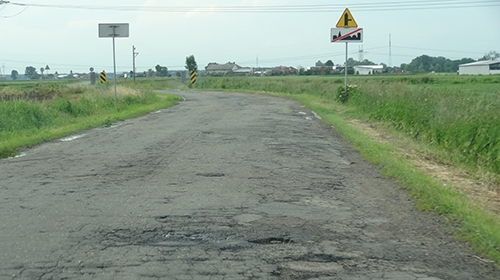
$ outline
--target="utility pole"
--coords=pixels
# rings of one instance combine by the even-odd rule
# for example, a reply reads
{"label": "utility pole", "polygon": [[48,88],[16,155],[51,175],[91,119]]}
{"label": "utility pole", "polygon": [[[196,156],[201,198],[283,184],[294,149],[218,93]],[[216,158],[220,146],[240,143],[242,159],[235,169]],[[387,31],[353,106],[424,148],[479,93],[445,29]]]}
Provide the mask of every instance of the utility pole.
{"label": "utility pole", "polygon": [[133,79],[135,84],[136,80],[136,66],[135,59],[139,54],[136,50],[135,46],[133,46]]}
{"label": "utility pole", "polygon": [[392,70],[392,37],[390,33],[389,36],[389,66]]}

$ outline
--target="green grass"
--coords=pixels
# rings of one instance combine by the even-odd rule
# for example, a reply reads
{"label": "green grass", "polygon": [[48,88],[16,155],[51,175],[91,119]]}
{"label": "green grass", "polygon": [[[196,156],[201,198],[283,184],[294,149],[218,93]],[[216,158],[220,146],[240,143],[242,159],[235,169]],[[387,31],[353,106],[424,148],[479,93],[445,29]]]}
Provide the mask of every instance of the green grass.
{"label": "green grass", "polygon": [[175,89],[179,89],[187,87],[179,82],[179,78],[173,77],[168,78],[137,78],[135,84],[133,79],[119,80],[118,84],[131,88],[135,89],[146,90],[156,90]]}
{"label": "green grass", "polygon": [[[482,168],[498,173],[494,157],[485,150],[495,154],[497,150],[487,150],[498,146],[497,130],[498,119],[495,114],[500,103],[498,84],[500,77],[468,77],[423,75],[421,76],[401,76],[350,77],[350,83],[358,85],[357,89],[352,91],[346,104],[338,103],[338,89],[342,84],[337,77],[294,77],[234,78],[204,78],[196,87],[201,89],[249,91],[283,96],[295,99],[320,115],[326,123],[330,124],[371,162],[382,167],[384,175],[396,178],[401,184],[416,199],[418,208],[436,213],[456,226],[457,237],[470,243],[476,251],[487,256],[500,265],[500,218],[475,207],[468,198],[426,174],[417,170],[390,145],[375,142],[348,125],[346,121],[352,117],[384,122],[410,136],[421,145],[432,145],[450,160],[458,164],[466,157],[470,160],[466,166],[471,169]],[[466,143],[474,136],[474,144]],[[485,143],[476,148],[476,143]]]}
{"label": "green grass", "polygon": [[160,95],[147,90],[136,90],[120,86],[118,90],[118,104],[114,107],[114,92],[110,86],[84,87],[68,87],[59,83],[41,85],[35,84],[23,90],[4,88],[0,95],[0,111],[0,157],[8,157],[14,155],[19,149],[55,139],[79,131],[142,115],[146,113],[171,106],[180,101],[179,97],[172,95]]}
{"label": "green grass", "polygon": [[382,84],[375,82],[366,81],[359,84],[358,89],[352,92],[349,103],[359,115],[364,114],[371,120],[380,121],[390,124],[395,128],[406,133],[418,141],[427,145],[436,146],[446,151],[449,156],[447,160],[457,164],[466,164],[470,168],[474,168],[500,174],[500,118],[498,114],[500,110],[500,87],[496,84],[463,84],[458,87],[453,85],[449,86],[440,85],[422,86],[409,85],[402,83]]}

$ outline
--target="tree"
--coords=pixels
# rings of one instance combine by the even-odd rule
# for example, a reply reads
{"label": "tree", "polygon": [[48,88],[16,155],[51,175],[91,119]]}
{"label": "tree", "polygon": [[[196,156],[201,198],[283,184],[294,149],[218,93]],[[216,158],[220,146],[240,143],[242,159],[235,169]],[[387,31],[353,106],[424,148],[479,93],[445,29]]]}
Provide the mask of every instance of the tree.
{"label": "tree", "polygon": [[400,68],[410,72],[416,73],[421,72],[421,73],[433,71],[438,72],[456,72],[458,69],[460,64],[464,64],[474,62],[474,60],[469,58],[465,58],[458,60],[452,60],[442,57],[431,57],[426,55],[422,55],[413,59],[410,64],[402,64]]}
{"label": "tree", "polygon": [[198,69],[198,68],[194,55],[189,55],[191,56],[186,57],[186,64],[185,68],[191,72],[192,71],[197,71]]}
{"label": "tree", "polygon": [[418,73],[422,73],[426,72],[425,68],[424,63],[421,63],[419,67],[418,66],[417,71]]}
{"label": "tree", "polygon": [[159,64],[155,66],[155,67],[157,74],[158,77],[167,77],[169,76],[168,72],[168,68],[163,66],[160,66]]}
{"label": "tree", "polygon": [[352,58],[348,58],[347,62],[347,66],[350,67],[357,65],[359,62],[355,60]]}
{"label": "tree", "polygon": [[318,60],[315,65],[317,67],[323,67],[326,65],[323,63],[319,60]]}
{"label": "tree", "polygon": [[479,59],[479,61],[490,60],[495,60],[500,58],[500,53],[499,53],[495,51],[491,51],[487,53],[483,56],[483,57]]}
{"label": "tree", "polygon": [[16,70],[12,70],[11,72],[11,76],[12,80],[17,80],[17,79],[19,75],[18,71]]}
{"label": "tree", "polygon": [[37,79],[39,78],[39,74],[37,72],[36,68],[35,68],[32,66],[27,66],[25,70],[25,76],[30,79]]}
{"label": "tree", "polygon": [[334,65],[333,61],[331,60],[329,60],[323,65],[329,67],[333,67]]}
{"label": "tree", "polygon": [[375,65],[377,64],[367,59],[364,59],[364,60],[358,63],[357,65]]}

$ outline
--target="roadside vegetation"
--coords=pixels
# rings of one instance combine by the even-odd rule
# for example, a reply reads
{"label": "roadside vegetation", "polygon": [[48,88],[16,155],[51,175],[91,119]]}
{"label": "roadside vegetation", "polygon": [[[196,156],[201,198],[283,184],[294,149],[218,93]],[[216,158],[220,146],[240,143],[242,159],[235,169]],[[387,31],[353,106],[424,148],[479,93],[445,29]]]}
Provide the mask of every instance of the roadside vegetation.
{"label": "roadside vegetation", "polygon": [[79,131],[113,123],[122,120],[174,105],[180,98],[173,95],[162,95],[154,93],[145,86],[135,88],[124,86],[119,86],[117,91],[118,99],[118,105],[114,107],[114,90],[112,86],[106,85],[98,85],[94,87],[70,85],[59,82],[11,82],[0,84],[0,159],[15,155],[19,149],[55,139]]}
{"label": "roadside vegetation", "polygon": [[[408,159],[407,148],[442,165],[449,166],[465,174],[471,179],[487,185],[490,192],[500,194],[500,130],[498,113],[500,109],[500,76],[470,77],[451,75],[405,75],[397,76],[349,77],[349,93],[344,92],[344,80],[338,77],[250,77],[204,78],[196,85],[199,89],[244,91],[269,94],[294,98],[321,116],[324,122],[331,125],[370,161],[383,167],[385,175],[396,178],[411,194],[417,201],[419,209],[438,213],[454,227],[457,237],[470,243],[476,250],[500,264],[500,219],[498,213],[489,208],[488,203],[480,205],[459,189],[449,185],[419,169]],[[389,141],[378,141],[352,124],[353,120],[379,127],[394,138],[407,140],[402,148]]]}

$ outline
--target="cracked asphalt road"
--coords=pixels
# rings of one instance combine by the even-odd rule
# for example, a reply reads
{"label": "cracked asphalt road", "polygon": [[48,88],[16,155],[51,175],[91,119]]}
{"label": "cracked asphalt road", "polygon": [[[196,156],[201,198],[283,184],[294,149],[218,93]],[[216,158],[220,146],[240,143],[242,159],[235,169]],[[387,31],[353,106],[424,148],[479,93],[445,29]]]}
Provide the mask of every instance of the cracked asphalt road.
{"label": "cracked asphalt road", "polygon": [[95,129],[25,150],[22,157],[0,160],[0,279],[373,279],[500,279],[500,273],[495,267],[476,258],[467,246],[450,238],[451,232],[437,216],[415,210],[414,204],[394,181],[381,177],[379,169],[366,162],[329,127],[314,117],[313,113],[291,100],[250,94],[211,92],[177,92],[187,100],[174,107],[123,122],[112,127]]}

